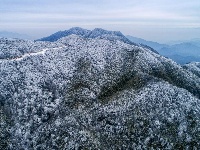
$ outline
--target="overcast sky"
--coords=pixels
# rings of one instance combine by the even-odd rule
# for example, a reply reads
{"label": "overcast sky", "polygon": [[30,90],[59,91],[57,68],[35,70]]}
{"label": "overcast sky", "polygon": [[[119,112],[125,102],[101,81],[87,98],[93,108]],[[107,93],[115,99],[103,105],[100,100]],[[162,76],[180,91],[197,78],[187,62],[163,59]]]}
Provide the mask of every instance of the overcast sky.
{"label": "overcast sky", "polygon": [[166,42],[174,40],[180,40],[196,38],[200,38],[200,0],[124,0],[0,0],[0,31],[11,31],[31,35],[37,38],[46,36],[59,30],[65,30],[74,27],[80,27],[88,29],[103,28],[109,30],[117,30],[126,35],[131,35],[149,40],[161,42]]}

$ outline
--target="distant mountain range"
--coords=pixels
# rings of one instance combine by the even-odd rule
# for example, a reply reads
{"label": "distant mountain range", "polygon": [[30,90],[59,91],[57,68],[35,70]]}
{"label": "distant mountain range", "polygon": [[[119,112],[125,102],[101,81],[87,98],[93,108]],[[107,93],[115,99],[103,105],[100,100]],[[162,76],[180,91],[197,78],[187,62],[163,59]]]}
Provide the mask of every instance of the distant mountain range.
{"label": "distant mountain range", "polygon": [[189,43],[200,46],[200,38],[196,38],[188,40],[172,41],[165,44],[169,45],[173,45],[183,43]]}
{"label": "distant mountain range", "polygon": [[130,40],[138,44],[139,43],[145,44],[151,47],[161,54],[162,55],[166,57],[168,57],[172,59],[178,63],[180,64],[184,64],[195,61],[200,61],[200,39],[196,39],[188,41],[185,41],[181,43],[173,43],[173,45],[162,44],[155,42],[150,41],[146,41],[146,40],[128,35],[129,36],[125,36]]}
{"label": "distant mountain range", "polygon": [[160,49],[169,45],[165,44],[161,44],[157,42],[149,41],[145,40],[141,38],[134,37],[129,35],[125,36],[131,41],[137,43],[138,44],[139,43],[147,45],[155,49],[155,50]]}
{"label": "distant mountain range", "polygon": [[23,34],[12,32],[4,31],[0,31],[0,37],[9,38],[13,38],[26,39],[32,40],[34,38],[28,35],[24,34]]}

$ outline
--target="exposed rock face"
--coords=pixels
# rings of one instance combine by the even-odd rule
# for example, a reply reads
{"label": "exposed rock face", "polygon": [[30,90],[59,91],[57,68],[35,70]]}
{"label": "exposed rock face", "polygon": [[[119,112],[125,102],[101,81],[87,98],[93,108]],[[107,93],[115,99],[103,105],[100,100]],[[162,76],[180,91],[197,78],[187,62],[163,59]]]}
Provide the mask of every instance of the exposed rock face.
{"label": "exposed rock face", "polygon": [[[36,47],[34,51],[13,57],[0,58],[0,115],[1,119],[0,134],[0,148],[9,149],[107,149],[200,149],[200,77],[190,71],[183,68],[172,61],[161,56],[146,48],[128,44],[118,40],[109,40],[96,38],[92,39],[72,35],[60,39],[54,43],[46,42],[32,42],[32,46],[41,44],[41,47]],[[31,44],[26,41],[28,50]],[[0,43],[2,52],[4,44]]]}

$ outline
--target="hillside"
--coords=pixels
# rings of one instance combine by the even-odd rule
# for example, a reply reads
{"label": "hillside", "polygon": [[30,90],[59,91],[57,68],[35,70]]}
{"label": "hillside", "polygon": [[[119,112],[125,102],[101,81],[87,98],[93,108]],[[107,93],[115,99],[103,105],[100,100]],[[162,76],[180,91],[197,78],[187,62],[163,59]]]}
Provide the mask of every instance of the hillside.
{"label": "hillside", "polygon": [[187,64],[182,67],[190,71],[199,77],[200,77],[200,62],[194,62]]}
{"label": "hillside", "polygon": [[29,41],[23,40],[2,38],[0,41],[0,111],[0,149],[93,149],[188,149],[200,149],[200,144],[199,130],[200,126],[200,79],[198,75],[191,70],[187,69],[147,48],[132,44],[127,43],[118,38],[114,38],[117,33],[112,36],[104,34],[97,35],[99,28],[94,34],[90,34],[90,38],[85,37],[72,34],[59,39],[54,42]]}

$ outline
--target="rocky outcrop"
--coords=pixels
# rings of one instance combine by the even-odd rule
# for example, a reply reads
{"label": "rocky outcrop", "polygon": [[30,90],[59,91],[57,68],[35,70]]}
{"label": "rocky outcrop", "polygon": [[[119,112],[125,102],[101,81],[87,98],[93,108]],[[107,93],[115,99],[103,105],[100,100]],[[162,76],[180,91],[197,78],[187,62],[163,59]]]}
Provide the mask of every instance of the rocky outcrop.
{"label": "rocky outcrop", "polygon": [[[42,42],[42,47],[37,49],[34,53],[30,52],[29,55],[21,55],[21,59],[2,59],[0,62],[0,92],[1,114],[5,119],[1,119],[1,137],[0,145],[5,149],[196,149],[200,148],[200,91],[200,77],[178,65],[171,60],[163,57],[153,52],[147,48],[128,44],[116,39],[110,40],[99,38],[85,38],[74,35],[71,35],[60,39],[54,43],[46,42]],[[38,44],[38,41],[32,44]]]}

